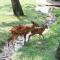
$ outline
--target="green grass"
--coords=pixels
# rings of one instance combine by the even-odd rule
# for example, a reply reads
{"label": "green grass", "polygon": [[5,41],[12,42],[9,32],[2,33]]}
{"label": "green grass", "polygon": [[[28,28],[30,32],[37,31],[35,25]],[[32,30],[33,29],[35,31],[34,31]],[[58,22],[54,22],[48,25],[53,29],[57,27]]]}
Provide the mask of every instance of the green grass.
{"label": "green grass", "polygon": [[[55,57],[56,49],[58,45],[60,38],[60,29],[59,31],[60,27],[60,15],[57,19],[57,20],[51,27],[49,32],[45,35],[44,34],[45,39],[43,41],[42,37],[34,36],[33,37],[28,44],[27,42],[26,45],[27,46],[25,46],[20,50],[16,53],[16,55],[14,59],[17,60],[56,60]],[[34,9],[36,5],[36,1],[34,0],[30,1],[32,0],[21,0],[21,4],[25,15],[23,18],[21,15],[20,19],[19,19],[13,15],[12,6],[11,5],[11,1],[10,0],[6,0],[5,2],[5,0],[1,0],[0,9],[0,45],[1,49],[2,47],[5,43],[6,41],[7,43],[7,39],[8,39],[10,35],[10,31],[9,31],[13,26],[20,25],[28,25],[26,24],[30,25],[31,24],[31,20],[35,21],[36,22],[40,25],[42,25],[44,23],[45,19],[42,17],[46,16],[38,12],[35,12]],[[55,14],[59,15],[60,11],[60,8],[56,9],[52,12]]]}
{"label": "green grass", "polygon": [[[31,39],[29,43],[25,44],[27,45],[25,46],[17,52],[16,59],[14,60],[56,60],[55,56],[56,52],[56,48],[57,48],[59,40],[60,40],[60,32],[59,34],[60,30],[59,32],[60,26],[59,27],[60,23],[58,25],[57,22],[59,22],[60,16],[57,21],[52,25],[50,31],[43,37],[45,37],[44,41],[40,36],[40,39],[37,35],[37,37],[33,37],[33,39]],[[39,44],[39,42],[40,42],[40,43]]]}

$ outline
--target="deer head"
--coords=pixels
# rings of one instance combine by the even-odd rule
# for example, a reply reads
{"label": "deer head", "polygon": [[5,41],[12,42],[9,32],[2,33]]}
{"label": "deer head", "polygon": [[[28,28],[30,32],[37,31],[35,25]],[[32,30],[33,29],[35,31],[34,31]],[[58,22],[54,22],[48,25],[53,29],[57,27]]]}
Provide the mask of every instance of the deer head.
{"label": "deer head", "polygon": [[34,26],[39,27],[39,25],[35,22],[33,21],[30,22],[33,24],[33,27],[36,27]]}

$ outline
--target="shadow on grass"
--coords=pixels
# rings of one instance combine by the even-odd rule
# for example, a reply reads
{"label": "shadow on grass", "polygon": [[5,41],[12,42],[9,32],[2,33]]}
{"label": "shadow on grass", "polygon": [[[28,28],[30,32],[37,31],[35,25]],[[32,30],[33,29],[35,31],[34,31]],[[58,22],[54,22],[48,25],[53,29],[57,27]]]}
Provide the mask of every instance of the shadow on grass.
{"label": "shadow on grass", "polygon": [[38,17],[36,19],[33,15],[32,17],[33,13],[31,16],[25,15],[24,17],[20,16],[22,17],[17,17],[17,21],[11,22],[6,23],[8,22],[2,22],[2,24],[0,24],[0,27],[8,27],[12,26],[21,25],[31,24],[31,21],[35,21],[37,23],[41,26],[44,22],[44,19],[40,17],[36,16]]}
{"label": "shadow on grass", "polygon": [[13,26],[22,25],[31,24],[31,21],[30,21],[26,19],[25,20],[19,21],[9,22],[11,23],[2,22],[2,24],[0,24],[0,27],[3,27],[1,28],[5,27],[9,27]]}

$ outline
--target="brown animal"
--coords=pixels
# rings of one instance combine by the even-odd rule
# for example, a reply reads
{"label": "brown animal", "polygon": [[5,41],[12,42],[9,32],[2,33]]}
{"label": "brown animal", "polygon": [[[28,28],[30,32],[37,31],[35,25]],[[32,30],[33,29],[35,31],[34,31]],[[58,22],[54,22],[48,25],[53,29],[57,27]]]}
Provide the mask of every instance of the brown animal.
{"label": "brown animal", "polygon": [[41,27],[36,27],[32,30],[30,36],[29,34],[28,42],[30,38],[30,37],[36,34],[38,34],[42,36],[44,38],[43,34],[42,33],[46,30],[44,29],[48,28],[46,24],[45,26]]}
{"label": "brown animal", "polygon": [[27,34],[37,26],[40,26],[38,24],[33,21],[30,22],[32,22],[32,26],[28,26],[22,25],[16,26],[14,27],[10,30],[12,35],[11,36],[8,40],[8,47],[9,45],[10,40],[12,43],[13,44],[14,44],[16,40],[19,35],[24,35],[25,40],[26,38],[26,34]]}

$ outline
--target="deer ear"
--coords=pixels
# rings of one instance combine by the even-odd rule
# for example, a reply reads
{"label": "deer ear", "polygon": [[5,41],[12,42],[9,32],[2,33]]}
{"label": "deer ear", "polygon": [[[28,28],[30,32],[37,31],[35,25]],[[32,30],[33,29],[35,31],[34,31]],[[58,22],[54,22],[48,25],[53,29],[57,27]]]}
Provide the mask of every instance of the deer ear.
{"label": "deer ear", "polygon": [[32,24],[34,24],[34,21],[31,21]]}
{"label": "deer ear", "polygon": [[46,28],[49,28],[47,27],[49,26],[45,25]]}
{"label": "deer ear", "polygon": [[39,27],[39,24],[35,23],[37,22],[31,21],[32,23],[33,24]]}

